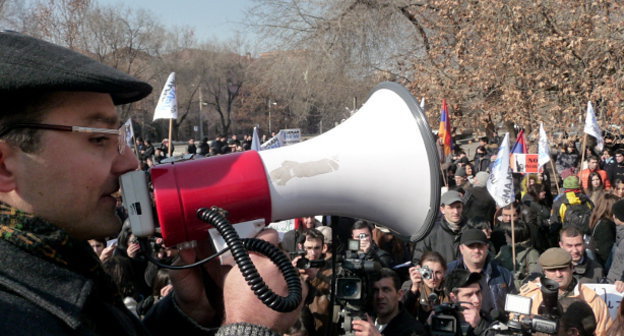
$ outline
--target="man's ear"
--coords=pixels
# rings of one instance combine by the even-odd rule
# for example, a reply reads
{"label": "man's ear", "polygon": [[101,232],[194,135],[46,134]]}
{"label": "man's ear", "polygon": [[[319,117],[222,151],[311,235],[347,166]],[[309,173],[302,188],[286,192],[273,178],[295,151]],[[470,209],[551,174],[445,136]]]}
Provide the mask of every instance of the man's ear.
{"label": "man's ear", "polygon": [[16,149],[4,141],[0,141],[0,192],[10,192],[16,188],[15,175],[14,173],[17,168],[15,163]]}

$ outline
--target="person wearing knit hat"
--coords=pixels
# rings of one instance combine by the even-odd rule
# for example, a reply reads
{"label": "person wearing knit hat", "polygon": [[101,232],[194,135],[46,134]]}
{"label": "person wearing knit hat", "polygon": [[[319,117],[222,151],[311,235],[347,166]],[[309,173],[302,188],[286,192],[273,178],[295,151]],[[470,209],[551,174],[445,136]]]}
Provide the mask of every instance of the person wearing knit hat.
{"label": "person wearing knit hat", "polygon": [[464,190],[470,186],[471,186],[470,182],[468,180],[468,176],[467,174],[464,166],[460,166],[458,165],[454,175],[455,185],[464,189]]}
{"label": "person wearing knit hat", "polygon": [[[236,267],[227,276],[227,281],[220,279],[205,282],[200,272],[171,272],[175,295],[164,297],[155,307],[150,317],[141,321],[125,307],[120,293],[110,276],[106,273],[86,240],[116,236],[123,225],[115,210],[120,176],[139,168],[139,162],[128,145],[129,130],[122,121],[117,106],[137,102],[150,94],[153,88],[147,83],[72,50],[21,33],[0,31],[0,185],[0,312],[0,334],[5,335],[88,335],[202,334],[211,332],[208,328],[219,328],[221,322],[214,319],[224,310],[229,318],[234,310],[240,318],[232,321],[258,323],[252,327],[249,323],[224,325],[221,333],[245,327],[248,334],[263,332],[283,331],[297,320],[299,313],[283,314],[255,303],[257,299]],[[264,280],[275,288],[285,283],[274,281],[270,275],[279,272],[267,258],[253,259],[261,274],[269,274]],[[204,283],[223,283],[223,307],[216,309],[206,294],[213,292]],[[195,261],[195,251],[192,256],[180,254],[186,263]],[[302,294],[298,292],[292,306],[297,307]],[[227,300],[235,292],[237,300]]]}
{"label": "person wearing knit hat", "polygon": [[[558,285],[558,299],[561,300],[565,299],[570,300],[574,299],[586,302],[594,312],[596,320],[596,335],[603,335],[610,323],[610,317],[607,305],[601,297],[593,290],[589,287],[580,283],[574,278],[573,273],[572,257],[567,251],[561,248],[556,247],[549,249],[542,253],[539,259],[545,278],[555,281]],[[536,315],[543,300],[543,294],[541,290],[541,279],[538,278],[533,281],[527,283],[520,288],[520,295],[533,298],[532,302],[531,313]]]}
{"label": "person wearing knit hat", "polygon": [[589,198],[581,189],[581,185],[577,176],[569,176],[564,179],[563,186],[564,192],[554,200],[550,220],[551,232],[556,233],[564,226],[572,225],[584,231],[589,231],[589,218],[593,209],[593,204]]}

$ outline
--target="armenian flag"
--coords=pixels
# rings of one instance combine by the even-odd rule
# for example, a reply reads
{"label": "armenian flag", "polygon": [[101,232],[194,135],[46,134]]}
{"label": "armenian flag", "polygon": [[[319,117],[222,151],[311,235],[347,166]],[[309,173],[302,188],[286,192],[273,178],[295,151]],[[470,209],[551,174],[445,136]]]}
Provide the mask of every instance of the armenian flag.
{"label": "armenian flag", "polygon": [[452,146],[452,138],[451,133],[450,118],[448,112],[448,108],[445,98],[442,102],[442,107],[440,119],[440,124],[438,133],[438,137],[440,141],[443,146],[443,150],[444,156],[450,155]]}
{"label": "armenian flag", "polygon": [[515,142],[511,150],[511,153],[516,154],[527,154],[528,150],[525,139],[524,131],[522,128],[518,134]]}

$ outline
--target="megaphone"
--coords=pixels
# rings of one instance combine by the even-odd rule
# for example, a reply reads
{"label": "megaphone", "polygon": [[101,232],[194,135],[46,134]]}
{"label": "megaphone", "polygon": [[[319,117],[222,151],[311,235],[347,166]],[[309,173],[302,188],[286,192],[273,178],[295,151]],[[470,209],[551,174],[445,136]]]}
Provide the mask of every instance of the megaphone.
{"label": "megaphone", "polygon": [[[365,104],[352,117],[328,132],[299,144],[259,152],[248,151],[196,160],[158,165],[150,169],[149,176],[153,190],[149,190],[144,172],[125,173],[121,178],[125,206],[128,210],[132,230],[136,236],[151,235],[155,227],[152,208],[154,208],[163,239],[168,246],[195,240],[206,239],[210,225],[197,219],[197,209],[216,206],[227,211],[230,223],[253,223],[263,226],[271,222],[309,215],[335,215],[366,219],[383,225],[400,234],[420,239],[429,232],[438,211],[440,192],[439,160],[433,135],[418,104],[408,91],[398,84],[386,82],[379,85],[373,90]],[[150,199],[153,193],[153,207]]]}

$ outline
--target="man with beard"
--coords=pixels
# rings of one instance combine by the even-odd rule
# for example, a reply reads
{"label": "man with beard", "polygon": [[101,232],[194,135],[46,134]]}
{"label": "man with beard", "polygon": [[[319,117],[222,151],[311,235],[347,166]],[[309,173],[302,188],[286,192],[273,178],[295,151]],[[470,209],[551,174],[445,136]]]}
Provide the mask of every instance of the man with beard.
{"label": "man with beard", "polygon": [[482,309],[485,311],[496,309],[503,312],[505,305],[505,298],[506,294],[515,292],[515,287],[512,274],[498,262],[488,255],[488,242],[484,232],[478,229],[468,229],[462,233],[460,245],[460,249],[461,255],[459,259],[449,263],[448,268],[449,273],[456,269],[462,269],[481,274],[482,304]]}

